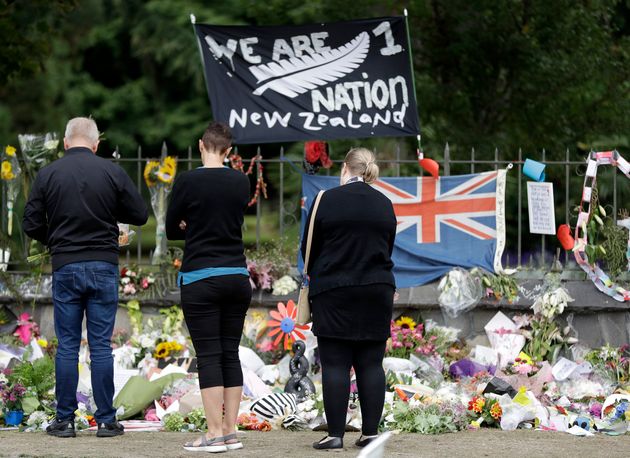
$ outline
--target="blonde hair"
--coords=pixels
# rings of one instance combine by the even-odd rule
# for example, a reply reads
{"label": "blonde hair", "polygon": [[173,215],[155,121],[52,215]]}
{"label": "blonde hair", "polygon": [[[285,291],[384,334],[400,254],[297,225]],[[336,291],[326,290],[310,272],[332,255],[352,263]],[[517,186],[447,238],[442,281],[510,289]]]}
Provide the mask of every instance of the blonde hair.
{"label": "blonde hair", "polygon": [[370,184],[377,180],[379,175],[379,168],[376,162],[374,153],[368,149],[363,147],[356,147],[358,148],[353,148],[348,152],[344,161],[350,172],[354,176],[359,176],[364,179],[365,183]]}
{"label": "blonde hair", "polygon": [[84,117],[76,117],[68,121],[65,132],[65,138],[70,142],[75,139],[80,138],[90,142],[91,145],[95,145],[99,139],[99,132],[96,123],[93,119]]}

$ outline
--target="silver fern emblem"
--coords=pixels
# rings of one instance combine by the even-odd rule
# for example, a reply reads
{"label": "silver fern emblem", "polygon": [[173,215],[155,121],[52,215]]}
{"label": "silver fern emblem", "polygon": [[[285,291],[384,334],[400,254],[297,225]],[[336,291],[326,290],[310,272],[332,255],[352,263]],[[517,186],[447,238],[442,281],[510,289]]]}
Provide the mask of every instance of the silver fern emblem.
{"label": "silver fern emblem", "polygon": [[252,93],[259,95],[270,89],[291,98],[322,85],[333,82],[358,68],[364,62],[369,50],[370,38],[368,32],[362,32],[349,42],[342,46],[322,53],[287,59],[251,67],[249,69],[259,83],[265,82]]}

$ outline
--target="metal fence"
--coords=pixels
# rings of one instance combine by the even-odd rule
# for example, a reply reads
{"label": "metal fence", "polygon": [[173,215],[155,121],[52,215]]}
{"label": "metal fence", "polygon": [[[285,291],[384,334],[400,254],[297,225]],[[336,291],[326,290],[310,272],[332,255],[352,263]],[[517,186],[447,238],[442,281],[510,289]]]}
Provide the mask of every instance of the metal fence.
{"label": "metal fence", "polygon": [[[543,267],[549,264],[559,244],[555,236],[533,235],[529,234],[526,194],[523,189],[527,179],[522,172],[525,157],[546,163],[547,180],[554,183],[556,214],[556,224],[575,223],[576,217],[572,211],[572,207],[579,205],[585,167],[586,153],[572,153],[567,149],[560,153],[542,151],[525,155],[520,149],[515,152],[493,151],[453,151],[447,143],[440,155],[431,155],[441,166],[443,175],[477,173],[506,167],[512,163],[514,167],[508,173],[506,192],[506,224],[508,229],[504,266],[522,266]],[[248,213],[255,218],[255,227],[246,229],[252,235],[251,244],[258,248],[265,240],[292,236],[297,246],[297,229],[299,225],[300,197],[302,164],[300,157],[286,157],[284,148],[272,151],[267,148],[257,147],[256,165],[263,164],[263,175],[268,182],[270,198],[266,200],[261,197]],[[375,151],[384,176],[413,176],[422,174],[417,162],[416,152],[399,143],[387,151]],[[617,218],[618,202],[630,195],[627,181],[618,182],[616,168],[612,167],[599,173],[600,195]],[[117,154],[113,160],[125,168],[148,201],[148,191],[144,182],[143,171],[147,158],[139,147],[134,157]],[[142,238],[143,228],[137,228],[137,243],[133,252],[128,249],[121,253],[128,263],[146,264],[150,247],[143,246]],[[179,154],[178,171],[189,170],[201,164],[198,154],[189,147],[184,155]],[[561,259],[570,265],[572,256],[564,253]],[[337,173],[338,168],[331,170],[321,170],[320,173]],[[254,174],[260,173],[258,167],[254,167]],[[339,165],[342,161],[336,159],[335,164]],[[275,221],[270,222],[270,215]]]}

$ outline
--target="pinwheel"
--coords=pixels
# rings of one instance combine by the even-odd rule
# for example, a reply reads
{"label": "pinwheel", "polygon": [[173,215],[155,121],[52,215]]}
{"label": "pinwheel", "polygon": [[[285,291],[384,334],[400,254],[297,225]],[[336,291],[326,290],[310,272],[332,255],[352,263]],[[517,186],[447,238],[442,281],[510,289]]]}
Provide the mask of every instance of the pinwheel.
{"label": "pinwheel", "polygon": [[278,302],[277,309],[269,312],[273,320],[268,320],[267,325],[271,330],[268,335],[271,337],[276,336],[273,345],[277,347],[284,335],[284,349],[289,351],[292,343],[298,338],[305,341],[305,336],[301,331],[310,329],[308,325],[300,325],[296,323],[297,308],[293,300],[288,300],[286,307],[282,302]]}

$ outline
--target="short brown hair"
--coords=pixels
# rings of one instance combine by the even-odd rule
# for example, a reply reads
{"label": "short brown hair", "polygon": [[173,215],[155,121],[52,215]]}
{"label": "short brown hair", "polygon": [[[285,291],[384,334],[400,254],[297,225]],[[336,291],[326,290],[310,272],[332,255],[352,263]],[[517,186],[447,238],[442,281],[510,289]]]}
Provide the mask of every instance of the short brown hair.
{"label": "short brown hair", "polygon": [[232,135],[228,126],[224,124],[216,122],[210,122],[203,135],[202,140],[204,147],[208,150],[213,150],[222,152],[231,146],[232,140]]}

